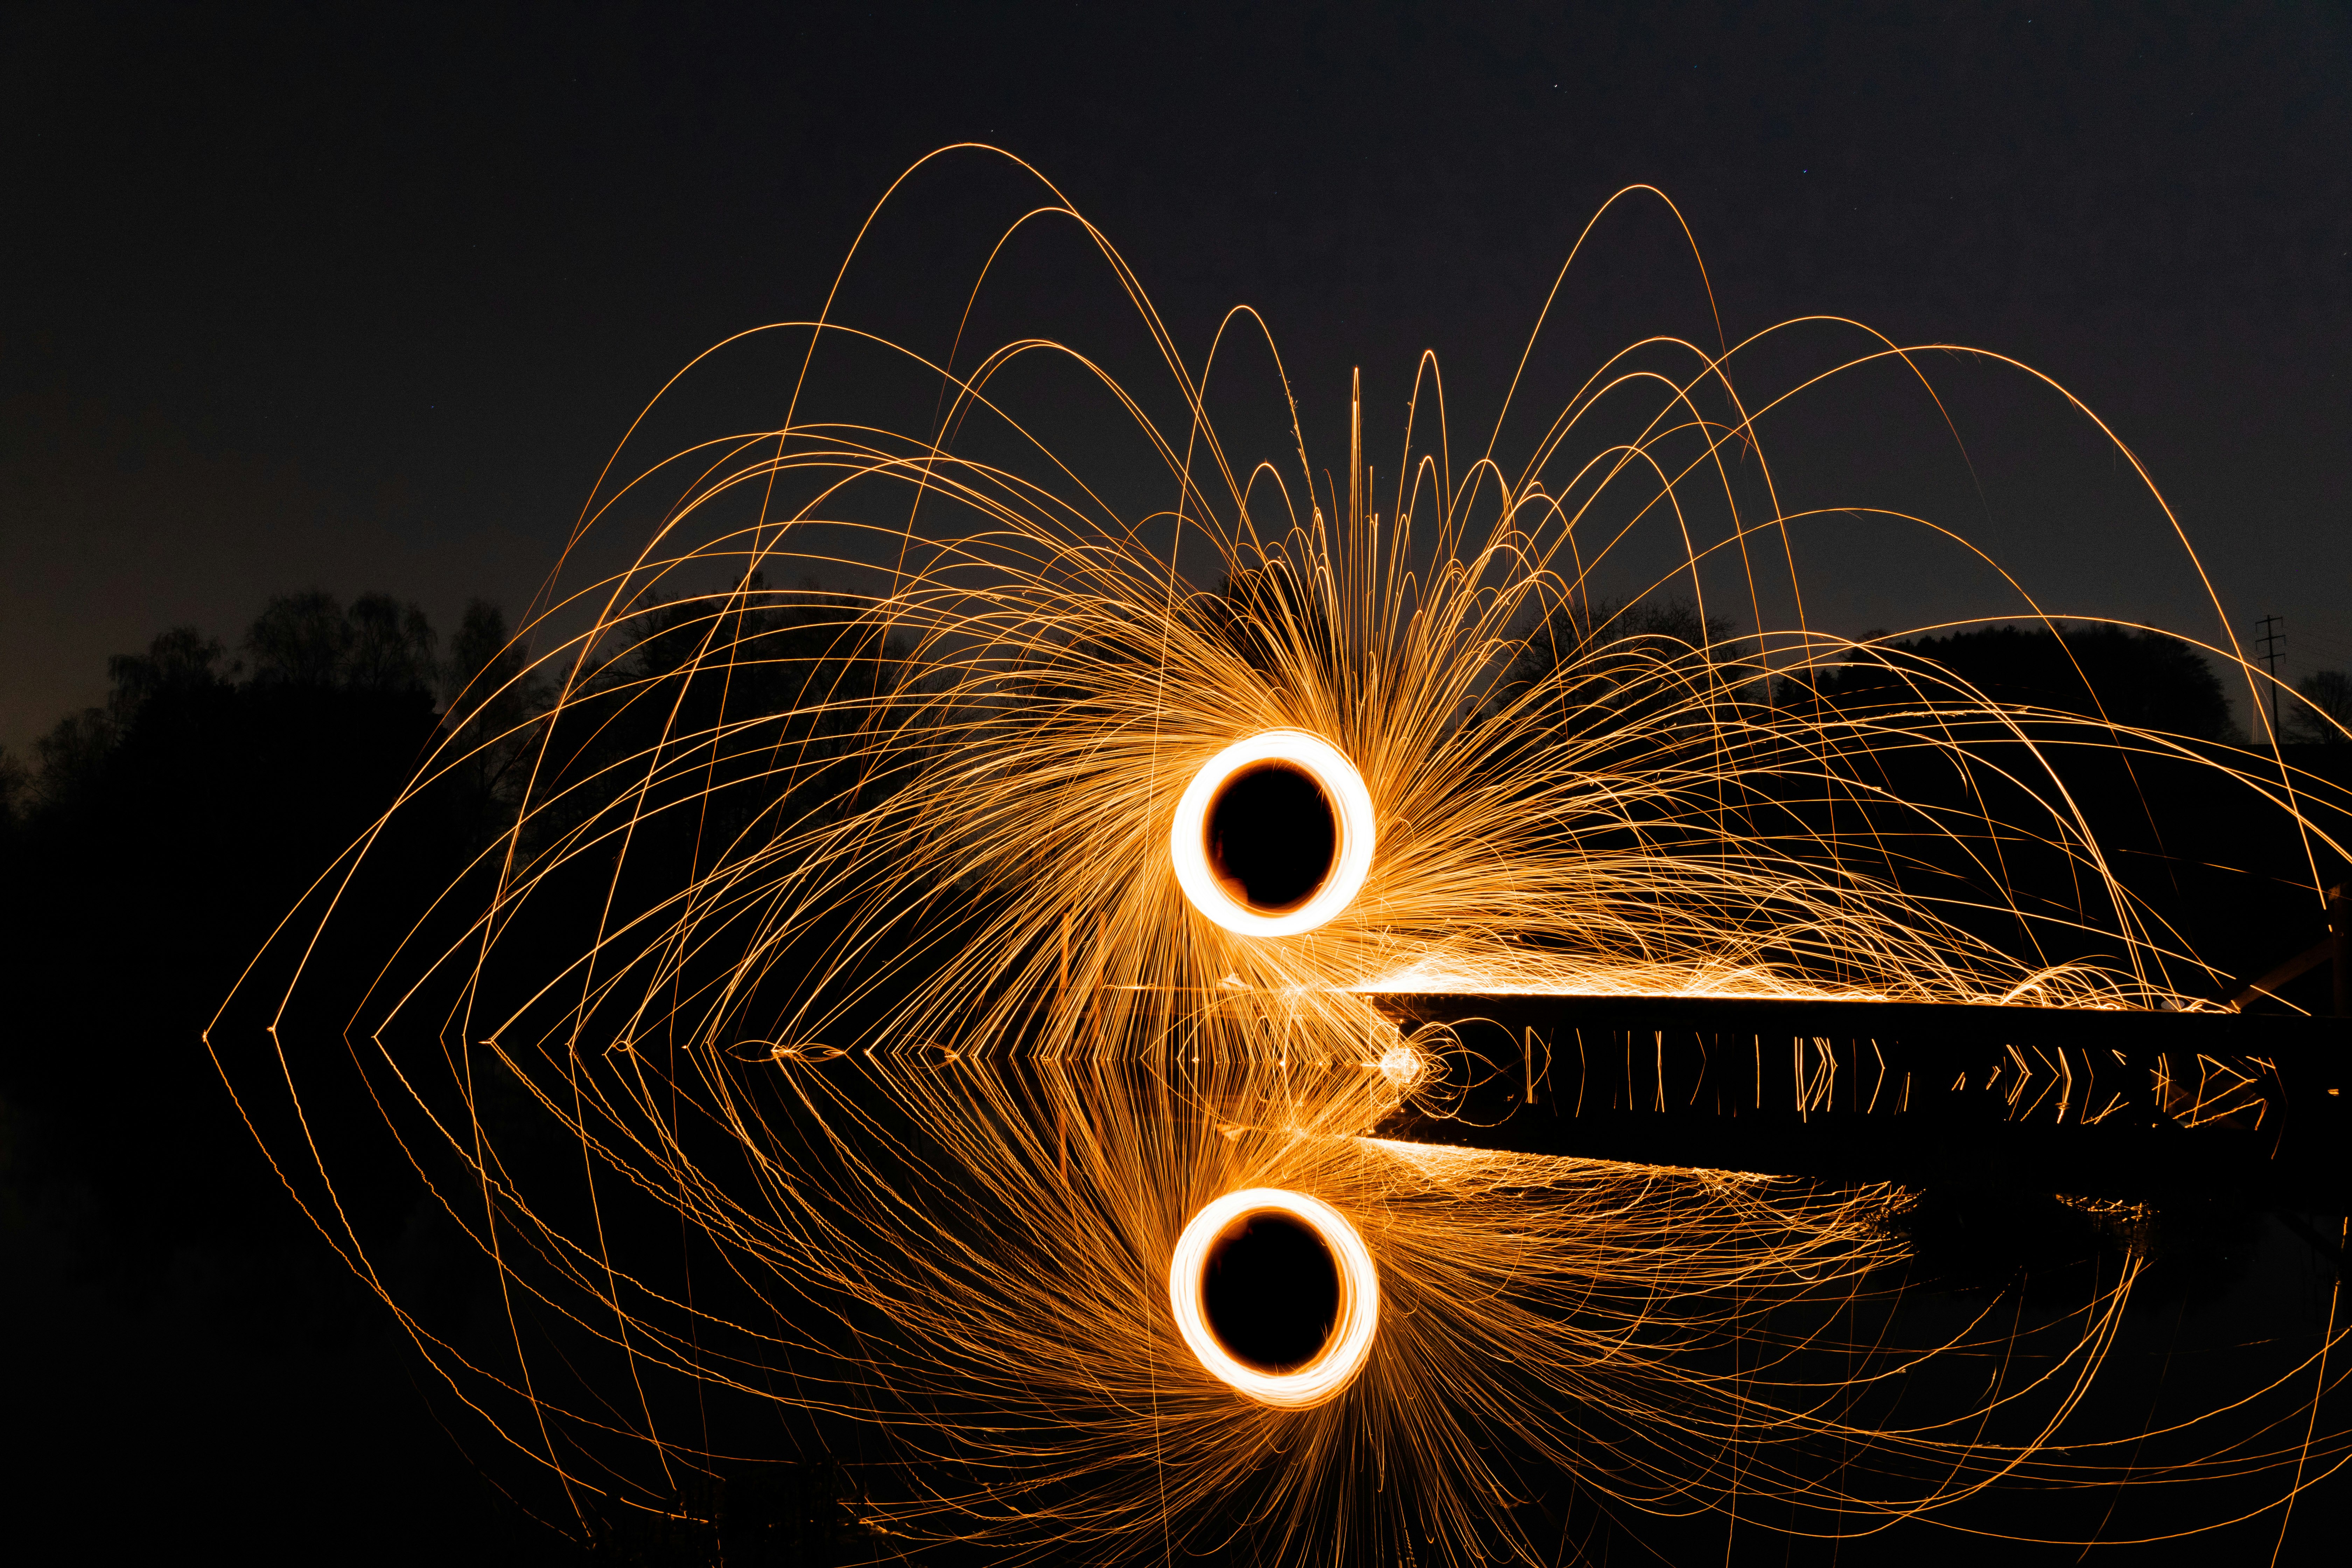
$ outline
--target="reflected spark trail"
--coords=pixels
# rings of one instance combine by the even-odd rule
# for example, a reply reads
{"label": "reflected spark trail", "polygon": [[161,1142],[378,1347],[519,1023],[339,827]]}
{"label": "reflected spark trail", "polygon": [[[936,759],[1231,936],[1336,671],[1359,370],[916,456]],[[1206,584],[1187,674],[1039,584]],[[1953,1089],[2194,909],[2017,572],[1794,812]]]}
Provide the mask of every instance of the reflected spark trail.
{"label": "reflected spark trail", "polygon": [[[1862,1532],[1959,1505],[1993,1484],[2116,1485],[2140,1430],[2074,1431],[2146,1259],[2129,1253],[2078,1303],[2032,1321],[2009,1298],[1915,1331],[1897,1191],[1383,1142],[1366,1136],[1402,1099],[1444,1105],[1446,1056],[1382,1019],[1381,992],[1591,992],[2189,1007],[2210,974],[2115,875],[2055,759],[2071,747],[2223,770],[2337,852],[2318,783],[2159,731],[1994,701],[1922,657],[1773,621],[1801,589],[1757,419],[1799,388],[1745,387],[1743,353],[1659,337],[1603,365],[1508,471],[1490,454],[1454,473],[1431,359],[1423,362],[1383,510],[1353,404],[1345,487],[1313,468],[1299,423],[1248,434],[1212,421],[1211,368],[1253,341],[1293,409],[1272,340],[1238,311],[1202,364],[1187,363],[1118,254],[1049,189],[1043,213],[1070,224],[1131,300],[1159,381],[1138,392],[1075,350],[1027,334],[958,370],[831,320],[769,330],[800,361],[787,421],[642,460],[633,428],[500,683],[553,693],[530,711],[468,692],[413,786],[289,919],[207,1036],[244,1111],[310,1215],[490,1431],[555,1478],[586,1537],[701,1509],[689,1481],[821,1452],[856,1458],[824,1504],[878,1556],[956,1542],[1018,1557],[1244,1550],[1265,1561],[1548,1556],[1567,1483],[1626,1519],[1723,1513],[1801,1532]],[[1203,1363],[1172,1268],[1194,1215],[1255,1189],[1278,1189],[1350,1226],[1335,1334],[1352,1359],[1311,1401],[1249,1398]],[[1286,912],[1257,913],[1213,868],[1203,769],[1269,731],[1322,747],[1335,870]],[[402,1288],[383,1222],[343,1197],[357,1162],[430,1196],[436,1224],[488,1259],[509,1310],[497,1331]],[[2314,1358],[2242,1391],[2253,1432],[2128,1479],[2229,1478],[2294,1461],[2333,1371]],[[1048,433],[1047,369],[1118,416],[1166,479],[1167,510],[1130,510]],[[493,763],[503,816],[467,864],[417,899],[403,836],[465,769]],[[812,416],[852,365],[936,421]],[[1597,584],[1661,534],[1675,563],[1625,603]],[[396,951],[358,951],[359,910],[399,908]],[[1837,701],[1829,676],[1859,668],[1883,678],[1872,701]],[[383,1140],[320,1133],[326,1110],[382,1119]],[[2305,1473],[2342,1463],[2344,1436],[2313,1426]],[[2070,905],[2011,892],[2025,862]],[[1734,639],[1710,611],[1728,602],[1759,629]],[[1912,356],[1874,336],[1852,366]]]}

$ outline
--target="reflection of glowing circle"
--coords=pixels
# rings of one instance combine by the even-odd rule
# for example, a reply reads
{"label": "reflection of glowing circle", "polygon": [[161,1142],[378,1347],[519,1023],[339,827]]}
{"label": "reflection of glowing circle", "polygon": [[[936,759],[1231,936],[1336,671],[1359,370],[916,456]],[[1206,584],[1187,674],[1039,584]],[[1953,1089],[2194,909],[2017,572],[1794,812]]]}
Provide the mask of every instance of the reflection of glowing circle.
{"label": "reflection of glowing circle", "polygon": [[[1305,1408],[1324,1403],[1340,1392],[1364,1364],[1377,1328],[1379,1292],[1375,1265],[1359,1233],[1341,1213],[1316,1198],[1278,1189],[1258,1188],[1230,1193],[1207,1205],[1192,1218],[1178,1239],[1170,1268],[1171,1301],[1181,1334],[1207,1370],[1251,1399],[1280,1408]],[[1219,1252],[1243,1239],[1254,1222],[1263,1218],[1308,1232],[1327,1256],[1336,1289],[1331,1319],[1319,1346],[1300,1364],[1270,1366],[1238,1355],[1213,1328],[1205,1303]]]}
{"label": "reflection of glowing circle", "polygon": [[[1318,736],[1302,731],[1275,730],[1250,736],[1218,753],[1196,773],[1178,803],[1171,832],[1171,857],[1181,886],[1191,902],[1214,922],[1244,936],[1279,936],[1311,931],[1342,911],[1359,893],[1370,868],[1375,841],[1373,805],[1361,777],[1345,754]],[[1297,843],[1284,844],[1280,832],[1266,835],[1282,864],[1228,865],[1222,834],[1212,839],[1219,816],[1255,809],[1281,812],[1297,826]]]}

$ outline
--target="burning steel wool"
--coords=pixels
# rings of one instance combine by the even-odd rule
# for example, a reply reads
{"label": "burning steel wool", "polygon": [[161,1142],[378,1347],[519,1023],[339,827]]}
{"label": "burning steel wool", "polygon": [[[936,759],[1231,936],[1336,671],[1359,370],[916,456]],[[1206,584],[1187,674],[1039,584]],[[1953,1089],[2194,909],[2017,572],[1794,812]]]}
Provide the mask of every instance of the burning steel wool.
{"label": "burning steel wool", "polygon": [[[1604,364],[1507,467],[1500,442],[1459,470],[1424,361],[1389,465],[1370,462],[1357,401],[1342,484],[1311,462],[1303,431],[1221,428],[1211,387],[1255,321],[1238,312],[1206,360],[1184,359],[1115,250],[1047,193],[1134,302],[1161,379],[1131,388],[1047,337],[929,361],[829,319],[769,329],[794,402],[782,423],[644,457],[659,403],[621,448],[519,649],[494,679],[551,695],[508,721],[457,724],[404,799],[293,915],[208,1037],[247,1116],[320,1229],[374,1289],[562,1529],[696,1511],[698,1480],[825,1454],[843,1529],[887,1556],[929,1542],[1105,1559],[1217,1551],[1244,1534],[1264,1562],[1561,1560],[1581,1509],[1663,1531],[1696,1515],[1836,1535],[1959,1508],[1990,1487],[2089,1488],[2132,1479],[2138,1415],[2084,1427],[2147,1257],[2126,1247],[2061,1310],[1996,1296],[1915,1311],[1903,1190],[1381,1141],[1369,1134],[1403,1102],[1442,1113],[1485,1069],[1439,1032],[1402,1033],[1377,1004],[1397,991],[1864,998],[2134,1009],[2192,1007],[2208,972],[2121,883],[2049,756],[2062,743],[2231,771],[2334,850],[2315,791],[2251,750],[2221,761],[2158,731],[1997,703],[1928,661],[1774,618],[1799,589],[1758,415],[1801,388],[1745,384],[1746,349],[1658,339]],[[2228,1405],[2261,1429],[2167,1461],[2165,1481],[2343,1462],[2344,1434],[2305,1419],[2342,1374],[2326,1344],[2158,1432],[2175,1440]],[[399,1168],[494,1286],[497,1311],[459,1311],[401,1283],[396,1236],[338,1198],[359,1160]],[[1158,510],[1125,510],[1010,397],[1034,360],[1114,408],[1166,482]],[[415,899],[398,865],[403,816],[488,768],[508,822],[456,883]],[[336,910],[408,896],[417,914],[397,953],[343,952]],[[825,409],[828,371],[902,381],[904,426]],[[1629,603],[1594,584],[1664,538],[1669,567]],[[1927,386],[1916,351],[1868,337],[1852,364],[1896,363]],[[1884,694],[1841,705],[1822,672],[1860,668]],[[1727,599],[1758,630],[1717,633]]]}

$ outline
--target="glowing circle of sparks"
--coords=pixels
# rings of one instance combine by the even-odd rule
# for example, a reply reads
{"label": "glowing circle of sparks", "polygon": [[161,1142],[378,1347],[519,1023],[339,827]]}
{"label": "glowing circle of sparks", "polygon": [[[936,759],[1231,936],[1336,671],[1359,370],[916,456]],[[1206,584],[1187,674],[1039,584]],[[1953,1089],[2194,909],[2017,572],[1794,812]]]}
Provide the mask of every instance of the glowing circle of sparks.
{"label": "glowing circle of sparks", "polygon": [[[1378,1325],[1379,1285],[1374,1261],[1357,1229],[1339,1210],[1314,1197],[1276,1188],[1251,1188],[1227,1194],[1201,1209],[1180,1233],[1170,1270],[1171,1302],[1181,1334],[1206,1370],[1249,1398],[1276,1408],[1307,1408],[1328,1402],[1344,1389],[1366,1363]],[[1202,1286],[1212,1250],[1230,1227],[1252,1215],[1270,1212],[1288,1215],[1311,1229],[1331,1254],[1338,1280],[1338,1308],[1322,1348],[1307,1363],[1286,1372],[1271,1372],[1237,1359],[1221,1342],[1206,1320]]]}
{"label": "glowing circle of sparks", "polygon": [[[1180,885],[1195,909],[1227,930],[1247,936],[1284,936],[1314,930],[1344,910],[1360,890],[1370,872],[1375,846],[1375,816],[1370,792],[1349,757],[1323,739],[1302,730],[1272,730],[1251,735],[1217,753],[1197,772],[1179,801],[1171,830],[1171,855]],[[1301,770],[1316,782],[1333,808],[1335,840],[1331,868],[1311,896],[1295,909],[1271,912],[1255,909],[1230,895],[1210,866],[1205,830],[1208,811],[1225,784],[1244,771],[1263,763],[1283,763]]]}

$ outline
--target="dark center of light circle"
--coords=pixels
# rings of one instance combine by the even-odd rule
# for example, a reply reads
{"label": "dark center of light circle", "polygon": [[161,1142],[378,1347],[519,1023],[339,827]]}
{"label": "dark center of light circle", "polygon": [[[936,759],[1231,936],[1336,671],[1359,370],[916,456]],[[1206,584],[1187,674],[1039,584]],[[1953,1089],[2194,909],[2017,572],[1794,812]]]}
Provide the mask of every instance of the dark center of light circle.
{"label": "dark center of light circle", "polygon": [[1306,903],[1330,876],[1336,857],[1338,828],[1333,805],[1318,782],[1302,768],[1271,759],[1239,770],[1222,785],[1208,805],[1203,829],[1208,863],[1220,886],[1238,902],[1262,913],[1285,914]]}
{"label": "dark center of light circle", "polygon": [[1290,1372],[1314,1360],[1327,1345],[1339,1306],[1339,1279],[1336,1262],[1322,1238],[1306,1223],[1279,1211],[1262,1211],[1241,1217],[1221,1233],[1209,1250],[1201,1284],[1202,1310],[1209,1329],[1231,1355],[1259,1371],[1273,1373]]}

